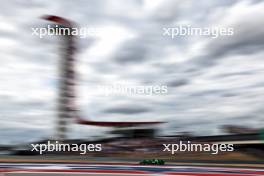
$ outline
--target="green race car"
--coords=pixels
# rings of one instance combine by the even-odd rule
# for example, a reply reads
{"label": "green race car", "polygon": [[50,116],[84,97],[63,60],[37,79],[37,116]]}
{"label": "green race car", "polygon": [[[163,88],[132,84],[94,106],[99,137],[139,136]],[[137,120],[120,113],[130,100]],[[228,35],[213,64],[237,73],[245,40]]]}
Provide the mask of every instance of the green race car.
{"label": "green race car", "polygon": [[146,159],[142,161],[138,164],[143,165],[164,165],[165,163],[165,161],[160,159]]}

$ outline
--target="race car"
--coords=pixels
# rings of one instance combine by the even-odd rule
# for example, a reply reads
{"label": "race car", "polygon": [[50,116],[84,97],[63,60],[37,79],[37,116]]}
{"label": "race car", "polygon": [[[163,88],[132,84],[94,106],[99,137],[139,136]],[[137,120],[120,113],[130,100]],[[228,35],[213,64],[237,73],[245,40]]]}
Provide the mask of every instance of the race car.
{"label": "race car", "polygon": [[147,159],[143,160],[138,164],[143,165],[164,165],[165,163],[165,161],[160,159]]}

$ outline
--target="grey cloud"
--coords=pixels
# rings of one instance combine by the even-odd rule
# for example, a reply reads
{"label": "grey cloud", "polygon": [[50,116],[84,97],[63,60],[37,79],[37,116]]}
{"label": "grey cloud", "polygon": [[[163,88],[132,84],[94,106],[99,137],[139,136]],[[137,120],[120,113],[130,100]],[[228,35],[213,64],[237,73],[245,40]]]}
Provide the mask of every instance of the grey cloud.
{"label": "grey cloud", "polygon": [[145,48],[143,44],[137,43],[139,42],[128,41],[128,43],[121,47],[118,51],[114,57],[114,59],[117,63],[122,64],[129,64],[144,62],[147,58],[147,52],[148,52],[146,48]]}
{"label": "grey cloud", "polygon": [[132,105],[127,105],[125,106],[123,105],[119,107],[106,108],[108,109],[104,110],[105,113],[109,113],[122,114],[138,114],[148,112],[151,110],[148,108],[136,105],[134,105],[130,104]]}
{"label": "grey cloud", "polygon": [[[5,122],[6,126],[0,125],[0,140],[4,141],[9,139],[16,140],[23,136],[23,140],[40,138],[48,135],[46,128],[54,126],[53,121],[56,117],[55,108],[55,98],[48,93],[57,91],[56,73],[60,57],[59,52],[60,45],[58,38],[48,37],[40,39],[31,36],[31,26],[44,26],[45,22],[38,18],[45,13],[49,13],[66,17],[75,21],[81,26],[113,26],[118,25],[135,33],[135,39],[125,39],[122,44],[108,54],[101,60],[92,55],[93,58],[85,58],[85,54],[89,52],[91,47],[97,44],[97,40],[93,38],[85,39],[78,39],[79,50],[76,56],[82,55],[83,60],[78,60],[77,68],[81,75],[78,97],[78,102],[85,116],[105,120],[105,115],[109,115],[107,120],[120,120],[123,116],[137,120],[144,118],[148,120],[156,119],[168,121],[170,125],[164,132],[175,131],[175,127],[181,126],[178,131],[193,131],[199,133],[201,128],[206,128],[212,135],[221,124],[236,124],[240,118],[246,123],[251,122],[263,125],[262,111],[258,109],[263,102],[263,96],[264,87],[262,82],[263,58],[262,50],[263,44],[262,15],[254,11],[253,6],[260,7],[264,6],[263,2],[253,0],[241,1],[212,1],[202,0],[198,2],[193,0],[157,2],[157,6],[146,6],[143,1],[130,1],[114,3],[114,1],[84,1],[80,0],[72,1],[67,1],[56,0],[51,3],[36,1],[19,2],[12,0],[2,3],[0,14],[1,19],[13,26],[15,30],[0,29],[0,38],[14,40],[16,44],[8,46],[4,43],[1,47],[1,64],[0,93],[2,101],[0,108],[1,121]],[[154,96],[132,97],[112,96],[114,97],[92,96],[93,92],[89,89],[92,84],[106,84],[123,80],[132,81],[144,85],[153,85],[159,83],[164,83],[170,85],[170,93],[165,96]],[[215,16],[217,12],[222,12],[215,24],[224,25],[229,20],[230,26],[235,27],[235,35],[231,37],[221,37],[211,40],[203,36],[197,41],[192,38],[183,37],[173,40],[162,36],[162,27],[174,27],[176,23],[182,21],[199,26],[207,26],[212,24],[211,18]],[[249,10],[248,15],[240,16],[237,11],[238,19],[225,13],[235,6],[245,2]],[[196,53],[192,50],[199,42],[204,43],[204,48]],[[228,61],[235,61],[235,57],[245,57],[229,67]],[[45,128],[39,125],[45,118]],[[27,135],[31,132],[38,135]],[[18,131],[11,133],[16,127]],[[239,79],[232,78],[239,75]],[[110,44],[105,44],[106,49]],[[245,119],[247,115],[251,119]],[[36,99],[37,95],[41,99]]]}
{"label": "grey cloud", "polygon": [[205,48],[209,51],[198,57],[193,59],[197,63],[201,65],[208,66],[213,65],[217,60],[222,59],[228,56],[237,55],[249,55],[261,51],[264,46],[264,32],[262,29],[264,22],[257,19],[264,18],[264,13],[256,12],[252,12],[246,15],[241,16],[237,21],[232,21],[229,27],[233,27],[234,31],[234,36],[229,36],[219,37],[218,39],[214,39],[209,42]]}
{"label": "grey cloud", "polygon": [[189,83],[188,80],[180,79],[176,80],[174,80],[167,83],[168,86],[175,87],[180,87],[188,84]]}
{"label": "grey cloud", "polygon": [[220,74],[217,75],[216,78],[220,78],[227,77],[238,76],[251,75],[255,73],[252,71],[241,71],[239,72],[232,72],[228,73]]}

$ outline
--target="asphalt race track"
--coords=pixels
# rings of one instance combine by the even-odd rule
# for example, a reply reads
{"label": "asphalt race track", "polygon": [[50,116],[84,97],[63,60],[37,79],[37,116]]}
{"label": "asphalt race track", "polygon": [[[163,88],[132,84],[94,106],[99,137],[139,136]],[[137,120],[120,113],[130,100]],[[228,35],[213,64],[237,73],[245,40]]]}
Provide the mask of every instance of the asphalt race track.
{"label": "asphalt race track", "polygon": [[39,176],[50,175],[65,175],[69,176],[74,175],[125,175],[129,176],[138,175],[158,175],[193,176],[264,176],[264,169],[248,168],[218,167],[196,166],[183,166],[175,165],[153,166],[146,166],[131,164],[67,164],[49,164],[15,163],[0,163],[0,176],[24,176],[28,175],[32,176],[35,175]]}

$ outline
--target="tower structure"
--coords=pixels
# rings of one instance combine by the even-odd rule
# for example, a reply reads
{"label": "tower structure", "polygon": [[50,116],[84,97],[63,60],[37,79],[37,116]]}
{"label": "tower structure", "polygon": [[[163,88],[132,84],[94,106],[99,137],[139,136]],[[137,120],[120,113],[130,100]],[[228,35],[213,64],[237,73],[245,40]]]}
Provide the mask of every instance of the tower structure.
{"label": "tower structure", "polygon": [[163,122],[155,121],[133,122],[135,121],[126,122],[96,121],[82,119],[77,112],[77,108],[75,100],[76,96],[75,85],[76,76],[75,69],[75,59],[74,55],[76,50],[75,45],[75,38],[70,31],[76,28],[73,22],[64,18],[57,16],[52,15],[48,15],[43,17],[43,19],[53,22],[59,25],[60,31],[64,31],[64,34],[60,36],[63,37],[62,52],[62,57],[60,61],[59,75],[60,75],[59,85],[58,104],[57,103],[58,109],[57,128],[57,134],[56,139],[62,141],[66,139],[66,135],[68,130],[69,123],[74,119],[78,124],[85,125],[89,125],[105,127],[133,127],[151,125],[165,123]]}
{"label": "tower structure", "polygon": [[75,104],[75,76],[76,78],[75,69],[75,62],[74,53],[75,49],[74,42],[74,36],[70,34],[73,27],[73,23],[66,19],[56,16],[48,15],[50,16],[44,16],[43,19],[51,21],[57,23],[59,27],[59,31],[64,31],[64,34],[60,37],[63,37],[62,51],[62,58],[60,58],[59,71],[59,83],[57,107],[57,116],[58,116],[57,120],[56,133],[57,131],[56,139],[62,141],[66,139],[67,129],[68,131],[68,126],[71,120],[76,117],[76,112],[77,110]]}

